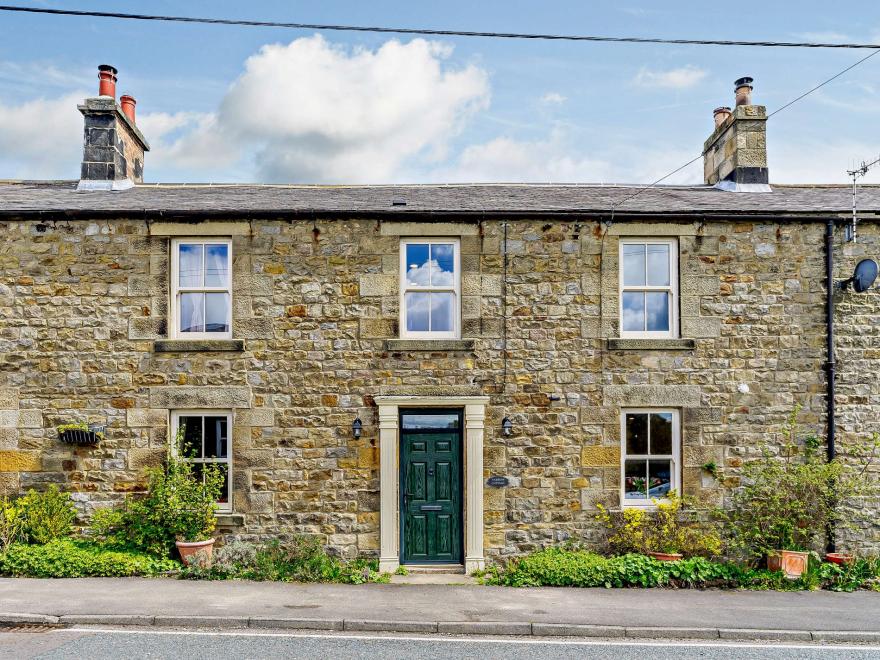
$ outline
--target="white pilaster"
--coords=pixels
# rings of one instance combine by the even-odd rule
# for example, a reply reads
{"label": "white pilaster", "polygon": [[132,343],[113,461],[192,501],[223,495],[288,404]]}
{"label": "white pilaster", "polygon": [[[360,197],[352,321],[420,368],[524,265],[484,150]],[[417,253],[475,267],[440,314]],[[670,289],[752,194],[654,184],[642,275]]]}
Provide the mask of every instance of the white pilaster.
{"label": "white pilaster", "polygon": [[465,571],[469,574],[476,570],[482,570],[486,567],[483,551],[484,510],[483,493],[483,455],[485,404],[465,405],[466,491],[466,508],[465,517],[466,521],[465,548]]}
{"label": "white pilaster", "polygon": [[378,405],[379,414],[380,474],[380,553],[379,568],[380,572],[394,572],[399,566],[398,515],[398,435],[399,418],[397,405]]}

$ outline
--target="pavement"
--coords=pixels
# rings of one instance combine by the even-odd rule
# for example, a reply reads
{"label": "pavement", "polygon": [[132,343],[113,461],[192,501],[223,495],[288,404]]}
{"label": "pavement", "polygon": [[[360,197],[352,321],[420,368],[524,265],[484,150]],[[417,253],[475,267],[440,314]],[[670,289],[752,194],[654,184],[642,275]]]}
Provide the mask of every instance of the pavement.
{"label": "pavement", "polygon": [[0,624],[25,623],[114,626],[341,631],[491,635],[706,639],[759,639],[796,642],[880,643],[880,593],[760,592],[710,590],[638,589],[514,588],[459,585],[351,585],[127,578],[48,579],[0,579]]}

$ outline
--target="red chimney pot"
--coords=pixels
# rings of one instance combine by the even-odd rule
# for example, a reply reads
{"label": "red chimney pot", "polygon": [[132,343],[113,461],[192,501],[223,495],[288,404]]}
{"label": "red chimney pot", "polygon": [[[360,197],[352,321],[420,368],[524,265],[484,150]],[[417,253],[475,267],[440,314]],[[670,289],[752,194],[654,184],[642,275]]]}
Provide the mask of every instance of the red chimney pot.
{"label": "red chimney pot", "polygon": [[99,95],[115,98],[116,92],[117,70],[114,66],[104,64],[98,66],[99,80]]}
{"label": "red chimney pot", "polygon": [[134,125],[135,123],[135,113],[136,99],[127,94],[120,97],[120,102],[122,111]]}

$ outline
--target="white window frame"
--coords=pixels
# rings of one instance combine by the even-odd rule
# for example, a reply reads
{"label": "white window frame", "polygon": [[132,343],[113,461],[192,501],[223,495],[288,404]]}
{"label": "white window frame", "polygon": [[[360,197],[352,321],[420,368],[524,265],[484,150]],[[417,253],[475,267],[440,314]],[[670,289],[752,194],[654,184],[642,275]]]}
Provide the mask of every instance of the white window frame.
{"label": "white window frame", "polygon": [[[233,255],[231,238],[221,238],[197,237],[195,238],[176,238],[172,240],[170,276],[171,280],[169,308],[169,322],[170,328],[169,337],[183,340],[190,339],[194,340],[211,339],[232,339],[233,300],[232,281]],[[229,260],[226,285],[222,287],[179,287],[179,269],[180,247],[184,244],[203,245],[227,245]],[[200,293],[229,293],[228,319],[229,332],[203,332],[199,333],[181,332],[179,326],[179,314],[180,294],[189,292]]]}
{"label": "white window frame", "polygon": [[[232,512],[233,486],[233,422],[234,416],[232,411],[223,409],[219,410],[203,409],[191,409],[187,410],[171,410],[171,420],[169,426],[169,445],[174,456],[179,456],[179,450],[176,439],[181,417],[196,416],[204,417],[209,416],[218,417],[225,416],[227,420],[227,431],[229,436],[227,440],[227,458],[209,458],[191,459],[183,457],[186,462],[208,464],[225,464],[227,468],[229,492],[228,497],[228,502],[217,502],[217,511],[227,513]],[[203,437],[204,443],[204,421],[202,421]]]}
{"label": "white window frame", "polygon": [[[618,314],[619,324],[619,337],[624,338],[631,338],[664,339],[675,338],[679,337],[679,255],[678,240],[674,238],[667,239],[645,238],[620,239],[618,260],[619,282],[618,292],[619,308]],[[624,285],[624,247],[628,245],[668,245],[670,256],[670,282],[668,286],[630,285]],[[623,326],[623,292],[670,292],[669,331],[624,331]]]}
{"label": "white window frame", "polygon": [[[620,470],[620,500],[622,508],[656,508],[655,500],[662,502],[668,498],[650,498],[634,500],[625,498],[626,459],[647,460],[671,460],[673,465],[671,472],[670,489],[681,495],[681,434],[680,411],[672,408],[622,408],[620,412],[620,445],[621,449]],[[672,454],[628,454],[626,446],[626,415],[631,414],[650,414],[653,413],[672,413]],[[650,435],[650,418],[649,420],[649,437]]]}
{"label": "white window frame", "polygon": [[[461,269],[460,242],[459,238],[441,236],[428,238],[407,238],[401,239],[400,246],[399,322],[400,326],[400,337],[408,339],[459,339],[461,335]],[[452,244],[454,253],[454,275],[452,287],[429,286],[425,287],[408,285],[407,278],[406,247],[413,244]],[[407,293],[416,291],[431,292],[450,292],[454,294],[453,309],[452,331],[407,331],[407,326],[405,297]]]}

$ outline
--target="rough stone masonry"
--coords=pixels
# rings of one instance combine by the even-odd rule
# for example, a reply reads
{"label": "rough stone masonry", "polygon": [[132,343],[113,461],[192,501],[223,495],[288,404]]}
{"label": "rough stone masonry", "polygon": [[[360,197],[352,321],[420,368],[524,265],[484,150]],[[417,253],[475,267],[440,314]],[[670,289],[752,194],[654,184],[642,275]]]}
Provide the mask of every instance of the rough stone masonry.
{"label": "rough stone masonry", "polygon": [[[520,218],[415,223],[351,218],[157,222],[120,216],[86,220],[3,219],[0,230],[0,493],[14,493],[55,483],[72,492],[84,517],[143,488],[143,468],[159,464],[168,449],[168,410],[183,406],[234,409],[233,439],[234,515],[223,517],[224,533],[241,539],[315,533],[344,556],[377,554],[379,535],[377,418],[372,398],[380,394],[488,394],[483,475],[509,476],[508,487],[484,489],[486,555],[495,559],[570,538],[596,540],[595,504],[619,505],[621,406],[670,406],[682,410],[683,489],[706,504],[721,504],[738,482],[738,467],[765,447],[779,445],[784,418],[800,402],[805,426],[824,432],[823,223],[812,221],[683,221],[602,223],[585,215],[576,221]],[[169,237],[206,233],[233,237],[234,342],[181,345],[167,339]],[[461,237],[463,339],[438,346],[397,343],[399,238],[414,233]],[[656,343],[618,338],[618,242],[621,236],[676,236],[680,248],[681,340]],[[841,295],[838,310],[840,447],[876,428],[880,407],[878,303],[874,295]],[[877,254],[880,241],[875,223],[864,222],[858,244],[836,244],[839,278],[847,278],[859,257]],[[106,439],[94,448],[59,444],[55,425],[78,420],[107,425]],[[872,526],[846,542],[862,550],[880,550],[880,528]],[[364,435],[354,440],[350,424],[357,414],[364,422]],[[700,467],[709,461],[721,467],[717,480]],[[500,434],[503,416],[513,419],[513,435]],[[506,281],[504,263],[504,222],[508,229]]]}

